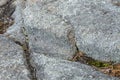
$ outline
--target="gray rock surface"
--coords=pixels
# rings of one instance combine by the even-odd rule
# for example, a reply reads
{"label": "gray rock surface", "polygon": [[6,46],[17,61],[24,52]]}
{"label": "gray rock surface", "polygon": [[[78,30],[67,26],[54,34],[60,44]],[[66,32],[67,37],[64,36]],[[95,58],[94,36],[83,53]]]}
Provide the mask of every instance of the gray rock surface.
{"label": "gray rock surface", "polygon": [[[120,26],[119,28],[120,22],[120,7],[114,4],[118,2],[119,4],[119,0],[114,1],[108,0],[73,0],[75,1],[69,0],[63,0],[59,1],[54,0],[53,2],[47,3],[42,5],[41,12],[46,12],[46,14],[57,15],[55,16],[60,17],[69,24],[71,24],[73,27],[75,31],[75,34],[77,45],[79,49],[80,50],[84,52],[89,56],[94,58],[94,59],[106,61],[114,61],[119,62],[120,60],[120,49],[119,45],[120,41]],[[33,5],[39,6],[42,4],[37,4],[37,3]],[[37,7],[35,7],[36,9],[37,11]]]}
{"label": "gray rock surface", "polygon": [[[36,76],[38,80],[120,80],[117,78],[108,76],[98,71],[87,65],[80,63],[67,61],[67,59],[72,58],[74,53],[75,53],[76,49],[75,45],[77,45],[79,49],[86,53],[89,56],[93,57],[94,59],[103,60],[109,61],[110,60],[119,62],[120,60],[119,55],[120,57],[119,41],[120,43],[119,26],[119,16],[120,8],[112,3],[111,0],[56,0],[27,0],[25,3],[24,0],[17,0],[17,7],[15,12],[13,16],[15,17],[15,24],[9,28],[5,35],[10,37],[8,38],[13,38],[22,43],[24,42],[24,38],[28,36],[29,40],[27,40],[29,44],[30,51],[31,51],[30,55],[31,57],[30,62],[32,66],[36,68],[36,73],[37,74],[33,76]],[[0,60],[5,61],[0,69],[1,72],[0,75],[1,80],[10,80],[9,77],[2,77],[7,75],[16,74],[10,79],[15,80],[17,79],[16,75],[18,76],[18,80],[30,80],[27,76],[28,73],[26,68],[24,64],[23,63],[25,62],[22,53],[24,52],[23,51],[20,46],[16,45],[15,43],[4,37],[0,36],[0,40],[2,41],[0,45],[1,46],[0,51],[2,52]],[[4,55],[9,52],[13,53],[6,57],[9,60],[5,60]],[[27,34],[23,34],[25,33],[20,31],[23,26],[26,30]],[[4,46],[8,48],[7,52],[6,53],[6,49],[4,52]],[[6,70],[5,75],[1,74]],[[10,65],[14,65],[12,70]],[[9,43],[10,47],[9,49],[7,43]],[[14,70],[18,72],[14,73]],[[15,67],[19,65],[17,68]],[[17,75],[20,74],[20,76]]]}
{"label": "gray rock surface", "polygon": [[73,27],[65,22],[63,19],[57,16],[47,13],[45,12],[47,11],[40,9],[43,7],[41,2],[40,4],[38,0],[39,5],[38,3],[38,5],[34,3],[30,4],[31,3],[30,0],[27,4],[27,5],[23,12],[24,12],[24,21],[26,28],[26,29],[28,32],[30,47],[31,51],[34,52],[47,55],[48,56],[64,59],[68,59],[72,58],[72,57],[75,52],[75,47],[74,32]]}
{"label": "gray rock surface", "polygon": [[16,44],[12,41],[5,37],[1,35],[0,36],[0,80],[30,80],[28,76],[29,73],[24,64],[23,52],[22,48],[18,45]]}
{"label": "gray rock surface", "polygon": [[33,63],[36,67],[36,71],[38,72],[36,72],[38,79],[39,80],[119,80],[118,78],[114,78],[101,73],[97,71],[91,67],[87,65],[81,63],[77,63],[64,60],[50,58],[43,55],[37,54],[38,53],[33,53],[32,57],[33,56],[32,60],[33,59],[34,59],[34,63]]}
{"label": "gray rock surface", "polygon": [[[108,1],[103,1],[101,0],[99,3],[97,0],[91,3],[87,2],[81,7],[77,13],[79,13],[80,14],[75,16],[77,17],[71,18],[71,23],[72,21],[75,27],[76,25],[76,32],[77,44],[80,50],[84,51],[84,52],[95,59],[106,61],[113,61],[120,62],[120,49],[119,45],[120,41],[120,26],[119,28],[120,22],[120,7],[115,7],[117,6],[112,5],[112,3]],[[86,7],[87,4],[87,9],[83,7]],[[84,8],[85,9],[81,9],[83,8]],[[82,12],[79,12],[80,11]]]}

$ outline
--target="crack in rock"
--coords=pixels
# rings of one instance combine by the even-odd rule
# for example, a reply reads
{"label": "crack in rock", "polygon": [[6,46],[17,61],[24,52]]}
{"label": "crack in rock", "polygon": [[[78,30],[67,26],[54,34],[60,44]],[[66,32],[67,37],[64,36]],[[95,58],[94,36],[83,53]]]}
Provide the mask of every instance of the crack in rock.
{"label": "crack in rock", "polygon": [[24,36],[25,34],[25,41],[23,45],[22,43],[22,47],[24,51],[24,55],[23,55],[26,60],[26,65],[30,73],[30,76],[31,80],[37,80],[36,74],[36,70],[34,66],[32,65],[30,61],[31,61],[31,53],[29,47],[29,45],[28,36],[24,27],[22,27],[23,31],[22,29]]}
{"label": "crack in rock", "polygon": [[[29,72],[29,76],[31,80],[38,80],[36,76],[36,70],[34,66],[32,65],[31,60],[31,53],[29,47],[29,45],[28,36],[24,27],[22,27],[22,33],[23,33],[25,37],[25,41],[22,43],[19,41],[15,39],[12,39],[15,43],[21,46],[24,52],[23,56],[25,60],[25,65],[27,68]],[[10,37],[10,39],[11,39],[11,38]]]}

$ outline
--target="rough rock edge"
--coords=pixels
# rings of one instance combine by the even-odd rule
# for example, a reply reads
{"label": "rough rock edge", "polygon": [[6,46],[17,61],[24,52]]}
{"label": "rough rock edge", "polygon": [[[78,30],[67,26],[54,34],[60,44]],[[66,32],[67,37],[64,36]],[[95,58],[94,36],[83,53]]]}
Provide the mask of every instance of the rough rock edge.
{"label": "rough rock edge", "polygon": [[[21,33],[25,39],[21,42],[22,41],[15,39],[17,38],[11,37],[7,34],[5,33],[6,34],[2,34],[4,35],[9,39],[16,43],[17,45],[21,46],[21,47],[23,50],[23,56],[25,60],[24,62],[26,67],[29,72],[29,73],[28,77],[32,80],[38,80],[36,76],[36,70],[34,66],[32,65],[31,61],[32,61],[31,57],[31,53],[29,47],[29,42],[28,35],[25,28],[24,24],[24,20],[22,20],[21,24],[23,25],[18,27],[21,27],[19,28],[21,32]],[[27,0],[22,0],[21,2],[18,0],[18,4],[22,3],[22,1],[24,2]],[[21,18],[23,17],[22,15]],[[12,1],[13,1],[14,0],[12,0]],[[13,25],[14,25],[14,24],[13,23]],[[14,31],[13,30],[13,32],[14,32]]]}
{"label": "rough rock edge", "polygon": [[32,80],[38,80],[36,76],[36,68],[32,65],[31,60],[32,62],[31,55],[31,54],[29,46],[29,42],[28,35],[25,29],[25,27],[20,28],[23,30],[21,30],[23,35],[24,35],[25,39],[26,40],[22,42],[22,43],[14,38],[8,37],[6,35],[6,37],[14,42],[18,45],[21,46],[22,50],[23,48],[23,56],[25,60],[24,62],[26,67],[29,72],[29,73],[28,77]]}
{"label": "rough rock edge", "polygon": [[[21,42],[14,39],[12,39],[15,43],[19,45],[23,48],[24,54],[23,55],[26,60],[26,62],[25,60],[26,66],[30,73],[30,79],[33,80],[38,80],[36,76],[36,70],[34,66],[32,65],[31,60],[32,60],[31,57],[31,53],[29,47],[29,43],[28,36],[26,32],[25,27],[22,27],[23,31],[22,29],[22,32],[25,37],[25,40],[22,44]],[[68,32],[67,36],[69,41],[73,46],[73,48],[74,48],[76,52],[75,53],[79,52],[80,51],[77,46],[76,41],[74,28],[73,28],[71,23],[68,21],[62,18],[63,20],[66,24],[71,26],[71,28]],[[52,2],[58,1],[56,0],[54,1],[49,1]]]}

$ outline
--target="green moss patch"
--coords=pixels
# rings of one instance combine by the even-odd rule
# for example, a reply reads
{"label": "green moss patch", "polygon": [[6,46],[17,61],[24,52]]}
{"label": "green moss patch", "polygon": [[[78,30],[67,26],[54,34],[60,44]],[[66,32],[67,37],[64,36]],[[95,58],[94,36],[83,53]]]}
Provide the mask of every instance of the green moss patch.
{"label": "green moss patch", "polygon": [[114,62],[109,61],[109,62],[104,61],[96,60],[92,58],[87,56],[87,55],[82,52],[78,52],[78,54],[77,52],[75,56],[74,56],[72,61],[83,62],[81,63],[87,64],[91,66],[93,66],[99,68],[109,67],[109,66],[113,65]]}
{"label": "green moss patch", "polygon": [[113,63],[114,62],[108,62],[100,61],[92,59],[93,60],[89,59],[91,60],[87,61],[87,64],[93,66],[100,68],[111,66]]}

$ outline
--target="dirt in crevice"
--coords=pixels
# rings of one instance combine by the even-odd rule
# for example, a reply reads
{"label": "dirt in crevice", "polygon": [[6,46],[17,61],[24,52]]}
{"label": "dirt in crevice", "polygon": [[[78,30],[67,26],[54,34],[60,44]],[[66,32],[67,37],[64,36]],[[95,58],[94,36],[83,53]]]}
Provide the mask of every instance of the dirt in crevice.
{"label": "dirt in crevice", "polygon": [[5,16],[5,18],[4,16],[1,20],[0,18],[0,34],[4,34],[9,27],[14,24],[14,19],[10,17]]}
{"label": "dirt in crevice", "polygon": [[80,62],[84,64],[86,64],[93,67],[95,70],[96,68],[96,70],[108,75],[120,78],[120,63],[115,64],[115,62],[111,61],[106,62],[108,61],[103,61],[92,59],[94,58],[89,57],[83,52],[79,50],[78,49],[78,53],[77,51],[74,56],[71,60],[71,61]]}
{"label": "dirt in crevice", "polygon": [[13,0],[8,1],[6,4],[5,4],[1,6],[0,7],[0,34],[4,34],[9,27],[14,24],[14,19],[10,16],[14,13],[15,9],[15,5],[11,4],[15,1]]}
{"label": "dirt in crevice", "polygon": [[[105,74],[116,77],[120,78],[120,63],[116,64],[114,63],[116,62],[110,61],[104,61],[96,60],[91,57],[87,56],[86,53],[82,52],[84,51],[79,50],[78,46],[77,45],[76,39],[75,39],[75,33],[71,33],[74,34],[74,35],[72,35],[73,37],[69,37],[71,38],[68,37],[70,41],[75,44],[74,45],[74,46],[76,50],[75,49],[75,54],[74,54],[72,59],[69,60],[71,61],[80,62],[84,64],[86,64],[92,67],[98,71],[99,71]],[[71,35],[70,33],[67,35],[71,36]]]}

